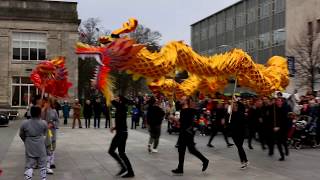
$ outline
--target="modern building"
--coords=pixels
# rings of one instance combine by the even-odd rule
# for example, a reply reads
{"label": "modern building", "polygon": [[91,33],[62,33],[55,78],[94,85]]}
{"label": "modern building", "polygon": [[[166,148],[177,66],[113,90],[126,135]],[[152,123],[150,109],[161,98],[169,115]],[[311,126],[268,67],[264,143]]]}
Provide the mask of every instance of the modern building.
{"label": "modern building", "polygon": [[[292,53],[292,49],[296,47],[298,42],[303,34],[307,34],[308,32],[317,33],[320,31],[320,0],[307,0],[303,1],[299,0],[239,0],[238,2],[199,21],[191,25],[191,43],[193,48],[199,53],[205,55],[210,55],[228,50],[234,48],[239,48],[243,49],[249,53],[257,63],[264,64],[272,56],[277,55],[290,57],[290,62],[294,61],[295,54]],[[292,92],[295,87],[295,78],[293,77],[287,90],[288,92]],[[294,62],[290,68],[294,67]]]}
{"label": "modern building", "polygon": [[74,84],[69,92],[70,97],[77,97],[78,65],[76,56],[74,52],[74,48],[78,38],[78,27],[80,22],[77,11],[77,2],[71,2],[51,1],[37,0],[0,0],[0,88],[0,109],[11,108],[25,108],[30,102],[31,96],[39,91],[33,85],[29,78],[32,69],[41,61],[52,58],[56,56],[66,56],[66,65],[69,72],[69,80]]}

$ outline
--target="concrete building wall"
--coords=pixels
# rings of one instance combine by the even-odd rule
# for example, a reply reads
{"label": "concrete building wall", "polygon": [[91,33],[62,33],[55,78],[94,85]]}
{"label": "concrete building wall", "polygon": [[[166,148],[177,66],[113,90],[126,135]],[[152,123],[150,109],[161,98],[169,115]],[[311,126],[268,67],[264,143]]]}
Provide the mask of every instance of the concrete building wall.
{"label": "concrete building wall", "polygon": [[[76,3],[50,2],[36,0],[26,1],[1,1],[0,3],[0,88],[0,108],[7,108],[11,106],[12,90],[12,77],[29,77],[31,70],[41,61],[35,61],[31,60],[27,61],[17,61],[13,60],[12,36],[14,32],[41,33],[46,34],[46,54],[47,60],[57,56],[66,56],[66,65],[69,72],[69,79],[73,84],[73,85],[69,92],[70,98],[77,97],[78,71],[78,64],[76,55],[74,52],[74,48],[78,38],[78,26],[80,21],[78,19],[76,9]],[[42,7],[48,14],[44,16],[40,15],[45,13],[42,8],[38,13],[36,12],[38,7]],[[65,12],[64,15],[72,15],[70,16],[66,17],[58,13]],[[22,11],[28,13],[23,17]],[[1,12],[6,9],[6,13]]]}
{"label": "concrete building wall", "polygon": [[[308,22],[312,22],[314,35],[319,39],[319,32],[317,32],[318,24],[317,20],[320,20],[320,0],[307,0],[303,1],[299,0],[286,0],[286,55],[295,57],[295,52],[293,51],[298,44],[301,40],[301,38],[306,36],[308,32]],[[290,93],[294,91],[297,87],[300,91],[304,92],[306,88],[299,88],[296,86],[297,78],[292,78],[289,86],[286,90]],[[318,90],[320,89],[320,83],[316,83],[315,89]],[[319,44],[319,40],[317,40],[315,44]]]}

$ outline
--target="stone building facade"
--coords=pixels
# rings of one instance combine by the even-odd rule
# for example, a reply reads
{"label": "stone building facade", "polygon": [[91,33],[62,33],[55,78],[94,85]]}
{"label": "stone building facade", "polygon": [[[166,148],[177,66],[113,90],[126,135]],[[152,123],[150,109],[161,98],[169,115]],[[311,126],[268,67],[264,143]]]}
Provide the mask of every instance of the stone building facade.
{"label": "stone building facade", "polygon": [[29,76],[32,70],[40,61],[58,56],[66,56],[66,65],[69,72],[69,80],[74,84],[69,92],[70,98],[77,97],[78,67],[77,58],[74,52],[74,48],[78,38],[78,28],[80,21],[78,17],[76,2],[47,1],[39,0],[1,0],[0,3],[0,90],[0,108],[23,108],[29,104],[32,95],[39,92],[30,81]]}

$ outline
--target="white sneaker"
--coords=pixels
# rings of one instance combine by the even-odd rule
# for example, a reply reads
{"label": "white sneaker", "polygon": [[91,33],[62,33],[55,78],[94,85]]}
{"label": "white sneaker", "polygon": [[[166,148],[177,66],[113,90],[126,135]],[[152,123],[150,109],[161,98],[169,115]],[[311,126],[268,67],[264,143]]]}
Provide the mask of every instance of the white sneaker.
{"label": "white sneaker", "polygon": [[158,150],[156,149],[152,149],[152,151],[150,152],[154,153],[158,153]]}
{"label": "white sneaker", "polygon": [[47,174],[51,174],[50,175],[54,174],[53,170],[49,168],[47,168]]}
{"label": "white sneaker", "polygon": [[247,168],[249,164],[249,162],[244,162],[246,163],[242,163],[242,165],[240,169],[242,170],[247,169]]}

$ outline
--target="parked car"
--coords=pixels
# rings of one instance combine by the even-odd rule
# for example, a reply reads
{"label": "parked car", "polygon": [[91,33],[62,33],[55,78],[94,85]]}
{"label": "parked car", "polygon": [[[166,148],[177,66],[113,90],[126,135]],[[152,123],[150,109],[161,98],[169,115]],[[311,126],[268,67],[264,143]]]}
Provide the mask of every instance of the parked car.
{"label": "parked car", "polygon": [[0,112],[0,126],[8,126],[9,122],[9,119],[7,114],[3,112]]}

